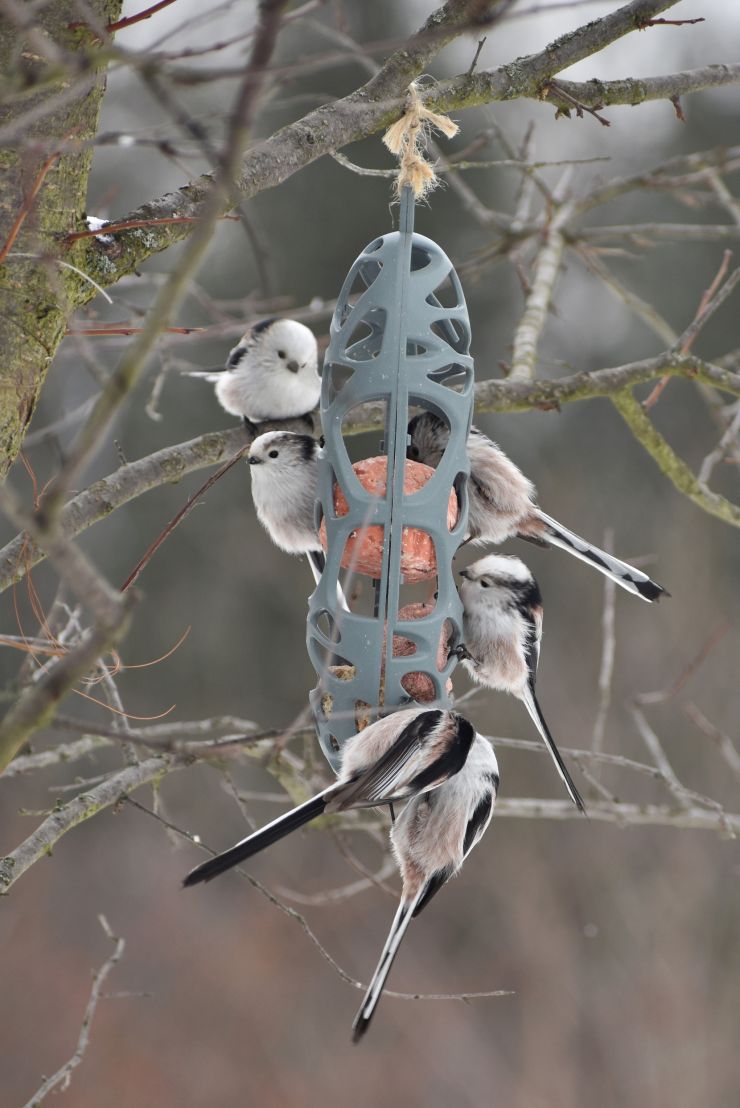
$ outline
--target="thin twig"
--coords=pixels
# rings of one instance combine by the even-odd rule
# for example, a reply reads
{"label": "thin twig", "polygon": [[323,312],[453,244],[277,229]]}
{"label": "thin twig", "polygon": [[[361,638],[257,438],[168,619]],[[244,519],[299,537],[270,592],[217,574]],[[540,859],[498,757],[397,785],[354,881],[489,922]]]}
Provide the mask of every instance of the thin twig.
{"label": "thin twig", "polygon": [[715,466],[725,458],[737,442],[740,435],[740,403],[735,403],[734,408],[734,414],[715,448],[703,460],[699,470],[698,480],[701,484],[706,486],[711,478]]}
{"label": "thin twig", "polygon": [[55,151],[43,162],[25,199],[11,227],[6,240],[0,251],[0,264],[4,262],[15,242],[26,219],[30,213],[37,195],[40,190],[47,175],[56,162],[61,156],[61,151]]}
{"label": "thin twig", "polygon": [[656,733],[650,726],[643,712],[637,705],[633,704],[630,709],[636,728],[668,787],[683,808],[688,809],[692,807],[692,802],[689,791],[678,779],[672,767]]}
{"label": "thin twig", "polygon": [[23,1108],[36,1108],[56,1086],[61,1085],[62,1092],[69,1087],[74,1069],[82,1062],[89,1043],[91,1027],[104,982],[122,957],[125,949],[125,940],[114,935],[105,917],[101,914],[98,918],[105,935],[114,945],[113,952],[94,975],[89,998],[84,1014],[76,1048],[71,1058],[54,1074],[45,1080]]}
{"label": "thin twig", "polygon": [[[126,323],[101,325],[97,327],[67,328],[65,332],[66,336],[98,337],[103,336],[126,336],[143,333],[144,328]],[[169,326],[162,328],[162,333],[189,335],[195,333],[207,331],[205,327],[181,327]]]}
{"label": "thin twig", "polygon": [[[187,223],[194,223],[198,221],[198,217],[186,216],[173,216],[146,219],[126,220],[106,223],[94,230],[77,231],[68,233],[64,237],[65,242],[69,244],[85,238],[98,238],[102,236],[112,235],[118,232],[151,226]],[[217,217],[221,221],[240,221],[238,216],[226,214]]]}
{"label": "thin twig", "polygon": [[[719,269],[709,287],[704,291],[694,318],[690,325],[677,339],[673,348],[681,355],[688,354],[703,327],[731,293],[740,278],[740,268],[736,269],[724,285],[722,283],[726,275],[732,255],[731,250],[725,250]],[[658,401],[668,383],[669,377],[665,375],[642,404],[647,411]]]}
{"label": "thin twig", "polygon": [[651,422],[642,405],[629,393],[621,393],[612,397],[613,403],[637,440],[641,443],[652,457],[662,472],[673,484],[677,490],[686,496],[706,512],[736,527],[740,527],[740,508],[725,498],[703,486],[686,464],[680,459]]}
{"label": "thin twig", "polygon": [[531,380],[534,376],[539,341],[547,319],[555,284],[561,267],[565,241],[562,231],[572,212],[570,203],[564,203],[555,212],[550,222],[543,245],[537,257],[530,290],[523,313],[514,335],[511,369],[508,380],[512,382]]}
{"label": "thin twig", "polygon": [[236,453],[213,474],[203,484],[195,493],[190,496],[185,504],[175,515],[146,550],[122,585],[120,591],[125,592],[138,578],[154,554],[174,530],[199,502],[201,497],[244,456],[250,445],[246,443]]}
{"label": "thin twig", "polygon": [[[616,646],[615,626],[616,584],[611,578],[604,578],[604,599],[602,615],[602,650],[598,682],[599,696],[599,704],[592,735],[591,748],[596,753],[603,751],[605,728],[610,705]],[[608,553],[613,553],[614,530],[608,527],[604,536],[604,550]]]}
{"label": "thin twig", "polygon": [[698,650],[684,667],[677,677],[667,688],[640,694],[636,699],[639,705],[652,705],[668,701],[676,697],[682,690],[688,681],[704,663],[715,648],[732,629],[732,623],[728,620],[724,620],[714,628]]}
{"label": "thin twig", "polygon": [[[236,866],[233,871],[244,879],[273,906],[298,925],[323,958],[344,982],[356,989],[365,990],[368,986],[356,980],[346,972],[321,942],[303,915],[285,903],[263,884],[240,866]],[[399,999],[414,1000],[456,1000],[463,1001],[511,995],[509,990],[494,990],[483,992],[470,993],[438,994],[402,993],[386,990],[383,995]],[[192,835],[138,803],[136,807],[143,811],[175,833],[181,835],[190,842],[194,841]],[[211,855],[216,855],[215,851],[199,840],[196,845]]]}
{"label": "thin twig", "polygon": [[693,703],[689,702],[682,706],[682,710],[700,731],[716,743],[725,761],[736,779],[740,782],[740,755],[731,738],[709,721],[705,715]]}

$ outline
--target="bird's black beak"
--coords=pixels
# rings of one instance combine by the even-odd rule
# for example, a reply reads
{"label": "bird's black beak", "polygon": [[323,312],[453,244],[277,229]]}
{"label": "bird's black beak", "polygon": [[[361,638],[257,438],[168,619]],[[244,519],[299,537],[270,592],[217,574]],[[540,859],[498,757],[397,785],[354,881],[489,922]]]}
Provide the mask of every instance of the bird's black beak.
{"label": "bird's black beak", "polygon": [[464,569],[460,570],[460,576],[463,578],[467,579],[471,579],[470,574],[468,569]]}
{"label": "bird's black beak", "polygon": [[297,373],[301,367],[298,362],[294,360],[291,360],[287,362],[286,366],[289,371],[293,373]]}
{"label": "bird's black beak", "polygon": [[247,459],[248,464],[251,466],[262,464],[262,459],[255,456],[249,456]]}

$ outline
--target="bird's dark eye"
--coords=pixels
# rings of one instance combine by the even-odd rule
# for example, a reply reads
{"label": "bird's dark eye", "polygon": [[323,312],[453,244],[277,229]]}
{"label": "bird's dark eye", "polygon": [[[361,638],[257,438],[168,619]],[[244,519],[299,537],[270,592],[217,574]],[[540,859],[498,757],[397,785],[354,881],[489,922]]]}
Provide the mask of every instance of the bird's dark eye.
{"label": "bird's dark eye", "polygon": [[279,455],[279,451],[276,449],[274,449],[269,452],[269,457],[272,458],[277,458]]}
{"label": "bird's dark eye", "polygon": [[280,349],[277,353],[279,358],[284,359],[286,358],[286,352]]}
{"label": "bird's dark eye", "polygon": [[487,588],[489,587],[491,583],[488,579],[484,578],[480,578],[480,583],[482,588]]}

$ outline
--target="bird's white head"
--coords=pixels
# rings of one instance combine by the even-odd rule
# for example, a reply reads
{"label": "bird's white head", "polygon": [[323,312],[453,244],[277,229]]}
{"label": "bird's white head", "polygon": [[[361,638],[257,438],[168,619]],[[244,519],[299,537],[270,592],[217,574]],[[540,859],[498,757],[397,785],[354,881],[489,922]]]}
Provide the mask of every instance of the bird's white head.
{"label": "bird's white head", "polygon": [[302,467],[315,461],[319,445],[311,436],[282,431],[271,431],[258,436],[252,443],[247,455],[247,461],[254,474],[254,467],[263,467],[267,470],[282,471],[290,467]]}
{"label": "bird's white head", "polygon": [[462,579],[460,591],[464,606],[468,608],[472,603],[497,604],[509,599],[517,605],[541,606],[541,598],[537,584],[529,568],[518,557],[493,554],[489,554],[460,572]]}
{"label": "bird's white head", "polygon": [[313,332],[302,323],[288,319],[269,319],[254,325],[231,352],[227,364],[230,369],[238,371],[240,365],[251,370],[258,366],[266,371],[283,372],[287,374],[316,374],[318,362],[317,343]]}

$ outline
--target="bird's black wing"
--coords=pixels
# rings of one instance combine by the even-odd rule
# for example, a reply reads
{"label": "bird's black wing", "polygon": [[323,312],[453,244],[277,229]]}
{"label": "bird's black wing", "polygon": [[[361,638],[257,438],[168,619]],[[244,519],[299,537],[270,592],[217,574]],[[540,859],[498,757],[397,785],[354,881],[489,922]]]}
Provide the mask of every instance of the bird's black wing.
{"label": "bird's black wing", "polygon": [[369,806],[402,800],[442,783],[461,769],[465,762],[474,734],[473,726],[460,717],[454,740],[448,743],[418,772],[410,777],[406,768],[410,760],[430,737],[440,722],[443,713],[436,708],[422,713],[413,719],[376,763],[334,792],[329,807],[333,811],[359,806]]}
{"label": "bird's black wing", "polygon": [[[467,824],[463,844],[463,861],[473,849],[484,833],[492,816],[494,799],[496,794],[497,782],[495,788],[492,781],[492,788],[483,795],[473,812]],[[452,867],[445,867],[431,876],[422,895],[414,908],[413,916],[417,916],[443,886],[447,883],[454,871]]]}

